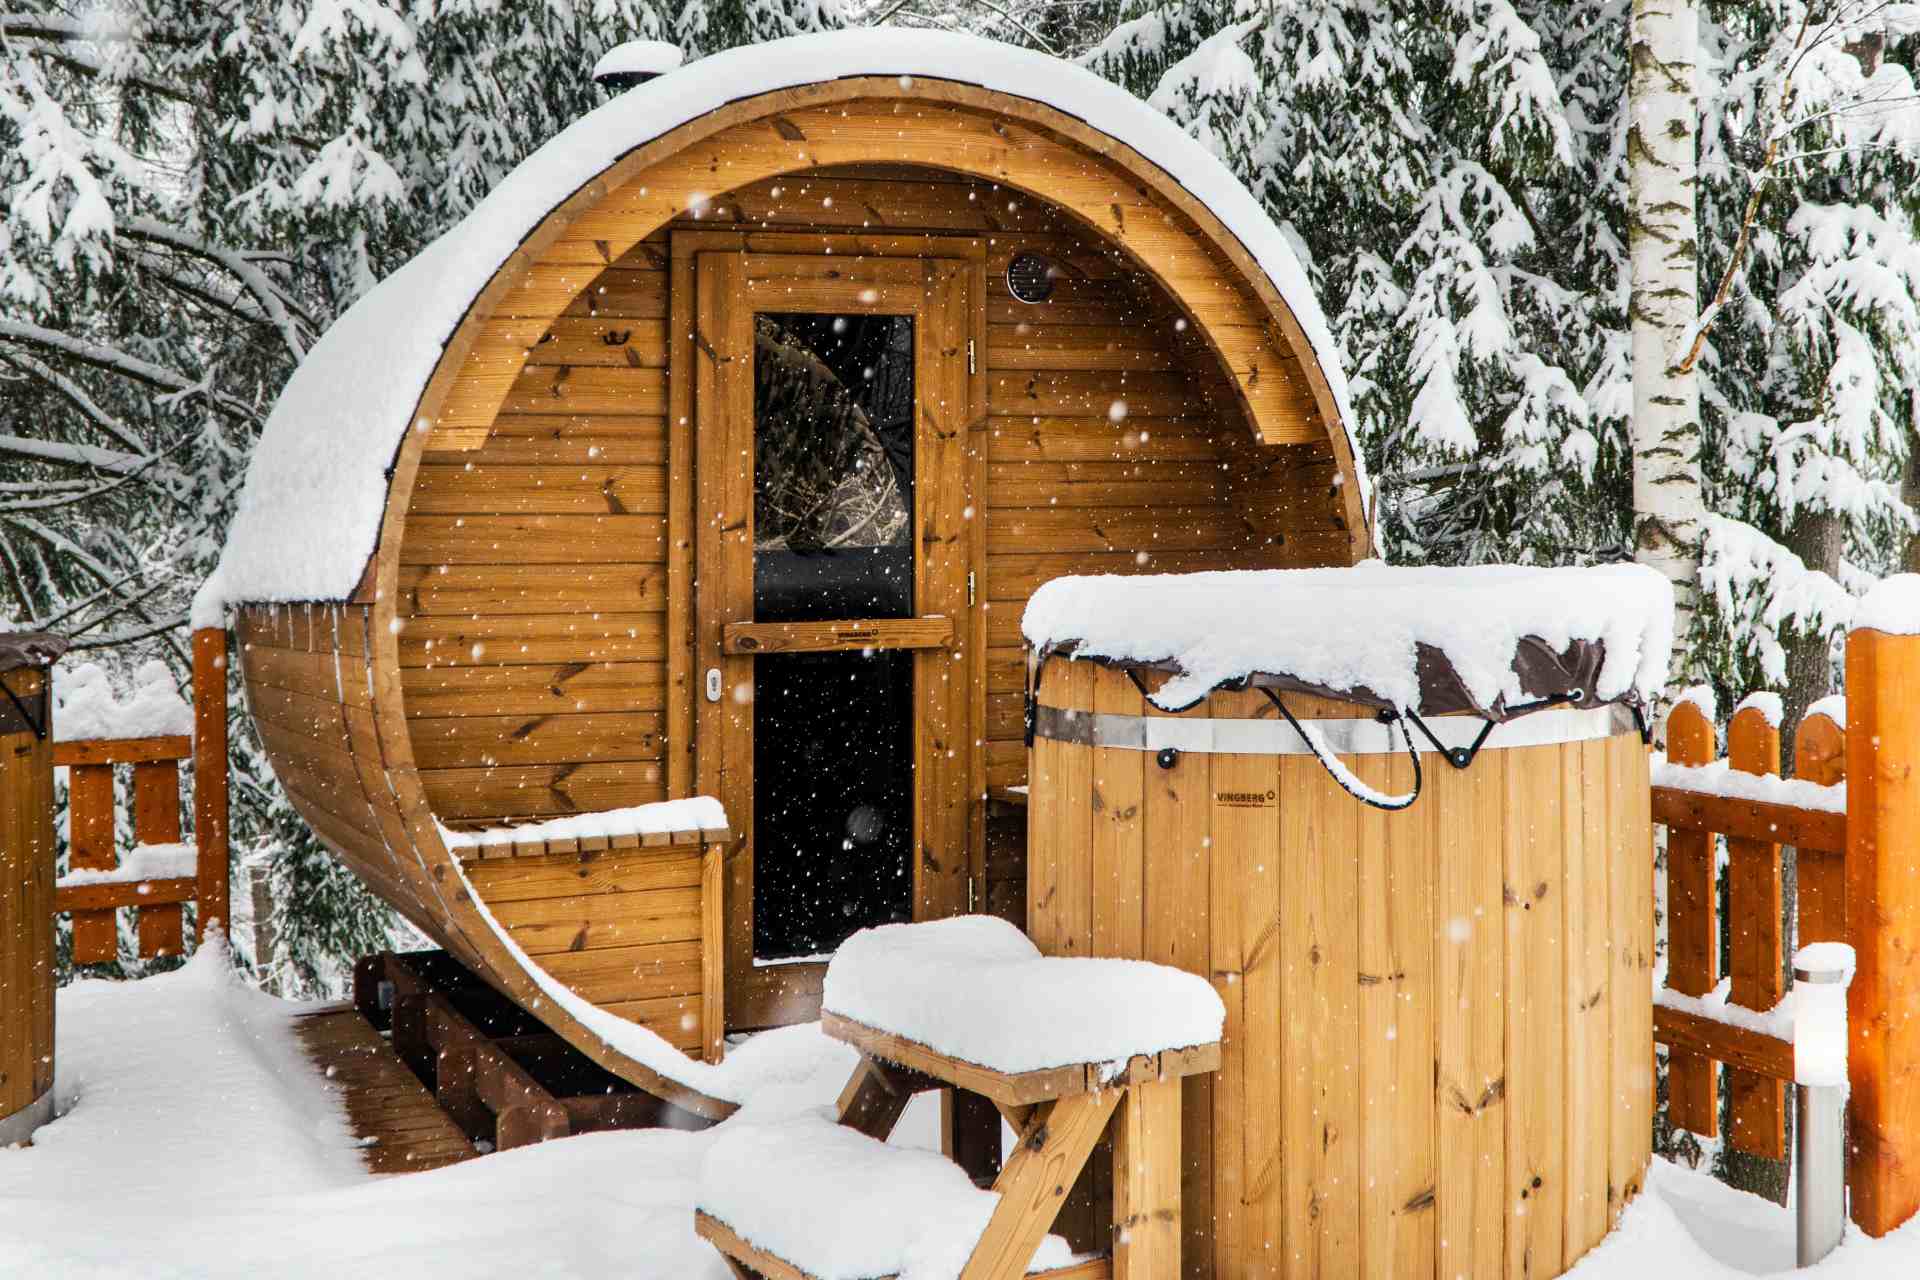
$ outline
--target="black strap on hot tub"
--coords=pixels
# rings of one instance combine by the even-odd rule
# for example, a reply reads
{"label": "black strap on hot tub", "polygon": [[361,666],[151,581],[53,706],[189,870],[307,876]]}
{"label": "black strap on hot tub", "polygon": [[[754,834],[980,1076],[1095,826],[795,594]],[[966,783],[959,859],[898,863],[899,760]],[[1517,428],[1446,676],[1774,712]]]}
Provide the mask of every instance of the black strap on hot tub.
{"label": "black strap on hot tub", "polygon": [[1406,718],[1392,711],[1381,711],[1380,716],[1383,721],[1399,724],[1414,772],[1414,789],[1404,796],[1385,799],[1380,799],[1355,789],[1347,780],[1348,775],[1323,753],[1320,746],[1289,709],[1276,691],[1263,685],[1260,690],[1274,705],[1298,734],[1308,750],[1337,784],[1350,795],[1371,807],[1391,812],[1404,811],[1418,800],[1423,784],[1419,755],[1406,724]]}
{"label": "black strap on hot tub", "polygon": [[[1464,770],[1470,767],[1498,722],[1487,720],[1470,746],[1450,748],[1444,745],[1417,714],[1410,711],[1405,716],[1456,770]],[[1580,701],[1584,695],[1581,689],[1573,689],[1532,702],[1507,708],[1510,717]]]}

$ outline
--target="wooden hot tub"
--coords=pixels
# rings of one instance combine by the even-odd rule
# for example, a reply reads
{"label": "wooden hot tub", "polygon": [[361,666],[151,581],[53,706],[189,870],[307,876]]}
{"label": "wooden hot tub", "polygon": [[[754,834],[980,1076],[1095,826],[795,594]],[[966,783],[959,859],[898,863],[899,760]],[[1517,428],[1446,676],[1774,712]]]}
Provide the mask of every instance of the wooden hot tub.
{"label": "wooden hot tub", "polygon": [[[1455,768],[1416,731],[1423,785],[1414,803],[1394,813],[1363,803],[1335,780],[1278,710],[1276,699],[1339,752],[1359,782],[1382,794],[1411,792],[1415,773],[1398,726],[1380,721],[1377,703],[1301,693],[1285,679],[1214,691],[1180,715],[1145,701],[1180,663],[1077,660],[1057,651],[1035,664],[1028,843],[1028,931],[1046,954],[1140,957],[1208,975],[1228,1007],[1222,1070],[1187,1082],[1182,1105],[1186,1276],[1555,1277],[1596,1244],[1644,1182],[1652,1130],[1652,845],[1647,751],[1630,710],[1585,696],[1498,723],[1467,768]],[[1470,745],[1489,719],[1459,714],[1421,716],[1447,747]]]}

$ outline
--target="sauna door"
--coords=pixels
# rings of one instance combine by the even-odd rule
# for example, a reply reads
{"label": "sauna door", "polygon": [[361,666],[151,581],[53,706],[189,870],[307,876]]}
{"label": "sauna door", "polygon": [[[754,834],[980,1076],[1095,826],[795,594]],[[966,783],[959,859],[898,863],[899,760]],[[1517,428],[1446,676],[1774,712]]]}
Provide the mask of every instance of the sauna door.
{"label": "sauna door", "polygon": [[968,777],[971,761],[968,577],[971,555],[968,435],[975,380],[969,371],[975,269],[967,260],[706,252],[695,257],[695,580],[697,788],[724,800],[737,839],[726,870],[724,980],[729,1029],[779,1025],[817,1017],[825,957],[859,927],[955,914],[969,901]]}

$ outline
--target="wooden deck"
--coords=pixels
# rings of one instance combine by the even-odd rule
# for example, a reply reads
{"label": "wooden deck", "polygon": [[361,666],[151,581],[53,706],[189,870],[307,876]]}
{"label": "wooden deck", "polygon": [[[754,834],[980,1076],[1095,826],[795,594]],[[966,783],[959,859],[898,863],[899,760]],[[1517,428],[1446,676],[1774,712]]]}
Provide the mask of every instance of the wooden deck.
{"label": "wooden deck", "polygon": [[370,1171],[378,1175],[426,1171],[474,1158],[478,1153],[420,1082],[398,1058],[386,1040],[350,1004],[302,1016],[296,1023],[297,1034],[319,1074],[322,1087],[342,1095],[353,1134],[366,1142],[362,1155]]}

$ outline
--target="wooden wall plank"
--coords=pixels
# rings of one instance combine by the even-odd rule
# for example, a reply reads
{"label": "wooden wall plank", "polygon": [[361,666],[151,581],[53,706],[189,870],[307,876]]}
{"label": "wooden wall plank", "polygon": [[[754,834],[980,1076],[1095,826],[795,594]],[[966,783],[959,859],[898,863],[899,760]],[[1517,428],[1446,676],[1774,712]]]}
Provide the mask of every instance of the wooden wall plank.
{"label": "wooden wall plank", "polygon": [[549,855],[464,861],[464,873],[491,905],[593,894],[617,895],[682,890],[700,886],[703,860],[698,852],[678,851],[659,853],[644,850],[606,852],[588,855]]}

